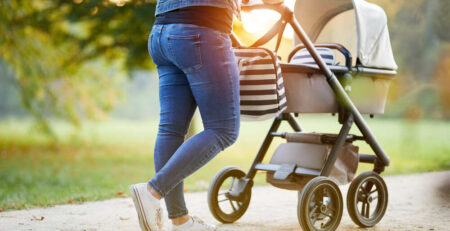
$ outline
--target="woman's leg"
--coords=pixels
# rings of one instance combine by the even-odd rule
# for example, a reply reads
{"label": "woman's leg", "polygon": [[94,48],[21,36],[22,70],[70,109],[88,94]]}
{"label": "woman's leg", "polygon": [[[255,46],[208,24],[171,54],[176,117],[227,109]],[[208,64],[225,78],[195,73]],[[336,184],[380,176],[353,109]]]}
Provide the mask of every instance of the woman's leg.
{"label": "woman's leg", "polygon": [[156,174],[149,184],[161,197],[166,197],[188,176],[205,164],[219,152],[236,141],[239,129],[239,82],[237,68],[231,48],[231,42],[228,36],[208,28],[189,25],[176,24],[166,26],[161,35],[161,43],[162,53],[185,73],[194,99],[200,110],[205,130],[186,141],[179,147],[168,161]]}
{"label": "woman's leg", "polygon": [[[155,171],[159,172],[184,141],[191,120],[196,108],[196,104],[191,92],[186,76],[178,67],[171,65],[158,66],[159,80],[160,119],[158,133],[155,144],[154,155]],[[188,213],[185,203],[183,193],[183,182],[180,182],[164,197],[168,212],[170,218],[180,217]]]}
{"label": "woman's leg", "polygon": [[[154,160],[156,173],[162,168],[184,141],[191,120],[196,108],[196,104],[194,99],[186,76],[183,71],[174,65],[162,52],[160,40],[164,26],[160,25],[155,25],[149,39],[149,51],[152,58],[157,67],[159,78],[160,121],[154,151]],[[173,190],[165,195],[166,206],[170,218],[181,217],[188,213],[185,203],[183,193],[183,182],[180,182]]]}
{"label": "woman's leg", "polygon": [[[157,66],[159,79],[160,118],[158,132],[155,144],[154,156],[155,169],[157,173],[166,163],[184,141],[188,128],[196,107],[195,101],[193,97],[185,74],[169,60],[166,57],[162,52],[160,40],[164,26],[162,25],[154,25],[148,41],[148,49],[153,61]],[[166,206],[170,217],[181,217],[188,213],[186,207],[183,194],[183,182],[181,182],[169,193],[165,196]],[[157,199],[161,199],[154,191],[153,194]]]}

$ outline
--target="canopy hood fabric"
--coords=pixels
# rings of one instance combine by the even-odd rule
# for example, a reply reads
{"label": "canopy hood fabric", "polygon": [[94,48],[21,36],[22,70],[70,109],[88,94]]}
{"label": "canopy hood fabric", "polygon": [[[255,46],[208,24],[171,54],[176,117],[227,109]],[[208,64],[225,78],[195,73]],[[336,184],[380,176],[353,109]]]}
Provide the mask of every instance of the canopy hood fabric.
{"label": "canopy hood fabric", "polygon": [[[390,42],[389,33],[387,25],[387,18],[383,9],[376,5],[362,0],[297,0],[294,9],[295,16],[305,31],[313,42],[341,43],[351,51],[354,58],[358,58],[363,66],[370,67],[396,70],[397,66],[395,62]],[[300,43],[299,38],[295,38],[295,44]],[[340,15],[351,15],[352,17],[345,17]]]}

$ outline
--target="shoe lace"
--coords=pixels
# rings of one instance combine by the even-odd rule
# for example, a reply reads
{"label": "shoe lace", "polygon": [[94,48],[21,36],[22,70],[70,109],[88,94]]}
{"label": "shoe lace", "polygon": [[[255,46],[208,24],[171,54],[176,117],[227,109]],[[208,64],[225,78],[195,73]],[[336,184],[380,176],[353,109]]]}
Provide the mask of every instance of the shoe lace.
{"label": "shoe lace", "polygon": [[208,228],[215,228],[212,230],[216,230],[216,227],[208,224],[205,222],[200,218],[196,216],[192,216],[193,221],[202,225]]}
{"label": "shoe lace", "polygon": [[163,227],[162,217],[162,213],[161,208],[158,208],[157,210],[156,219],[156,223],[159,229],[162,229]]}

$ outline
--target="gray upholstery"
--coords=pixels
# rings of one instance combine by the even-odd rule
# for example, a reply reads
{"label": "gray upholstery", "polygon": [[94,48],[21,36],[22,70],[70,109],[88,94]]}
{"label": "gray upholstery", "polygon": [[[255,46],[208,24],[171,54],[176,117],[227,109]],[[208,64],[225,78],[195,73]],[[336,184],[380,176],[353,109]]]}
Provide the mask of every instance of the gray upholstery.
{"label": "gray upholstery", "polygon": [[315,169],[321,169],[327,157],[327,153],[329,152],[331,147],[328,145],[315,144],[305,143],[297,143],[291,142],[281,144],[276,150],[270,162],[271,164],[275,164],[294,163],[301,167]]}
{"label": "gray upholstery", "polygon": [[[338,109],[336,98],[324,75],[320,74],[311,74],[296,72],[283,72],[284,83],[286,92],[287,102],[287,108],[285,112],[302,113],[336,113]],[[360,112],[364,114],[383,114],[385,107],[389,88],[391,80],[362,75],[358,75],[353,78],[351,87],[352,91],[348,94]]]}
{"label": "gray upholstery", "polygon": [[319,133],[303,133],[297,132],[295,133],[286,133],[286,140],[289,142],[300,142],[316,144],[322,144],[322,139],[323,134]]}
{"label": "gray upholstery", "polygon": [[[299,167],[314,169],[319,170],[323,167],[331,150],[332,144],[309,143],[303,142],[288,142],[280,145],[276,150],[270,161],[270,164],[278,164],[295,163]],[[334,179],[337,183],[341,185],[349,183],[353,178],[357,169],[359,160],[358,157],[358,147],[353,145],[350,143],[346,143],[342,149],[331,171],[330,178]],[[283,181],[274,179],[273,174],[274,173],[268,172],[266,176],[266,181],[276,187],[292,190],[301,190],[308,181],[315,176],[294,175]],[[316,142],[320,134],[312,134],[310,141]],[[301,136],[304,138],[309,134],[306,134]]]}

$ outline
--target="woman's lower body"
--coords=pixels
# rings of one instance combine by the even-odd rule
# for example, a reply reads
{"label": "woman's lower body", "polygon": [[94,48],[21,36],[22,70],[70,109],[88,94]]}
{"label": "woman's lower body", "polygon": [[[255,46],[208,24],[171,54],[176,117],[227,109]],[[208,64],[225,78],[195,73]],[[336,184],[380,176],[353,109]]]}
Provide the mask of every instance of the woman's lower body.
{"label": "woman's lower body", "polygon": [[[154,158],[156,174],[148,183],[152,189],[165,200],[170,220],[188,215],[184,199],[183,180],[204,165],[218,153],[235,142],[238,136],[240,111],[239,102],[239,82],[238,71],[231,45],[229,35],[209,28],[188,24],[169,24],[167,25],[154,25],[149,40],[148,48],[154,63],[156,64],[159,76],[160,122],[154,153]],[[205,130],[185,141],[185,136],[194,113],[198,106]]]}

